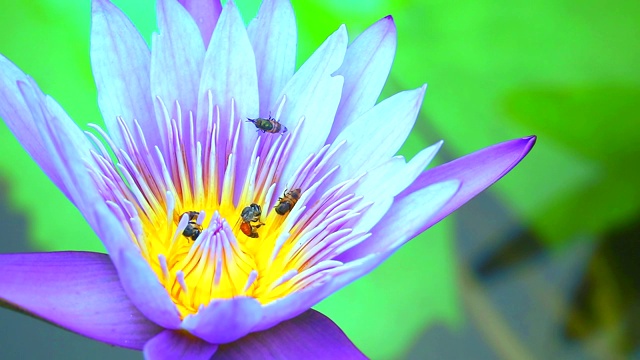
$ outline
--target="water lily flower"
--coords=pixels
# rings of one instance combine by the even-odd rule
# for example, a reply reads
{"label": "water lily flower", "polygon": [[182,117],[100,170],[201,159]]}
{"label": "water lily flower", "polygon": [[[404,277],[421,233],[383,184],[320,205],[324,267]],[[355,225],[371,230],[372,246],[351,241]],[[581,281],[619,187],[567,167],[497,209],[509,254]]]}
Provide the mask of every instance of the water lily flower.
{"label": "water lily flower", "polygon": [[511,170],[533,147],[535,136],[508,141],[425,171],[442,143],[429,146],[407,162],[396,154],[414,125],[426,87],[396,94],[376,104],[394,57],[397,38],[392,17],[382,18],[349,44],[344,25],[331,35],[296,72],[296,23],[289,0],[264,0],[257,16],[246,29],[232,0],[222,7],[218,0],[157,0],[158,31],[149,48],[128,18],[107,0],[92,0],[91,60],[106,131],[95,125],[84,133],[55,101],[6,58],[0,56],[0,115],[34,160],[81,212],[109,253],[71,252],[0,255],[0,299],[4,304],[80,334],[110,344],[144,351],[148,359],[286,357],[358,358],[363,356],[330,320],[310,308],[329,295],[372,270],[405,243],[446,216]]}

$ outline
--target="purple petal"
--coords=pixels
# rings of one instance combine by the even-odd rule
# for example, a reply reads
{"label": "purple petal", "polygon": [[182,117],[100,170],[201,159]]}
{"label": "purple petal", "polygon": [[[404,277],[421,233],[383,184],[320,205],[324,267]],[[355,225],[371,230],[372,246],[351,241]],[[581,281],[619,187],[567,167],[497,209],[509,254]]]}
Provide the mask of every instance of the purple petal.
{"label": "purple petal", "polygon": [[104,254],[84,252],[52,252],[54,253],[0,254],[0,301],[40,318],[74,332],[109,344],[138,350],[142,348],[145,342],[161,331],[160,327],[150,321],[136,309],[124,292],[115,269],[108,256]]}
{"label": "purple petal", "polygon": [[263,317],[260,321],[252,330],[252,332],[261,331],[268,329],[282,322],[293,318],[301,314],[320,302],[325,298],[349,283],[371,271],[390,255],[386,253],[380,253],[376,254],[371,254],[364,258],[361,258],[334,269],[325,272],[325,276],[315,282],[311,285],[303,289],[290,294],[285,297],[272,302],[265,305],[263,309]]}
{"label": "purple petal", "polygon": [[[50,97],[44,94],[31,78],[27,76],[8,60],[0,55],[0,115],[22,145],[48,176],[75,205],[82,209],[85,198],[82,193],[82,189],[88,189],[90,193],[95,193],[93,184],[89,180],[81,158],[87,157],[92,146],[79,128],[60,106]],[[81,183],[85,187],[77,188]]]}
{"label": "purple petal", "polygon": [[215,300],[208,304],[205,308],[201,309],[195,314],[187,316],[183,321],[181,327],[194,335],[211,343],[220,344],[232,342],[248,334],[260,319],[262,315],[262,306],[258,301],[252,298],[244,297],[238,297],[230,299]]}
{"label": "purple petal", "polygon": [[361,216],[357,223],[353,225],[353,232],[369,232],[372,227],[377,224],[382,217],[387,213],[393,202],[394,197],[412,183],[421,174],[440,148],[442,141],[421,151],[407,164],[402,157],[395,157],[381,165],[367,172],[354,188],[354,193],[364,197],[364,203],[373,203]]}
{"label": "purple petal", "polygon": [[91,60],[94,76],[98,90],[98,103],[108,130],[112,138],[118,146],[123,147],[124,142],[119,130],[117,117],[121,116],[129,128],[134,128],[132,120],[137,119],[141,126],[145,131],[145,137],[150,146],[158,145],[164,148],[163,142],[166,137],[166,129],[158,125],[155,119],[150,89],[150,52],[145,42],[129,19],[117,8],[107,0],[92,0]]}
{"label": "purple petal", "polygon": [[297,33],[294,13],[289,0],[267,0],[262,3],[257,17],[249,24],[248,33],[255,53],[260,97],[260,107],[259,114],[263,116],[277,109],[275,102],[282,89],[292,76],[295,70]]}
{"label": "purple petal", "polygon": [[400,148],[405,141],[414,124],[420,108],[426,87],[399,93],[383,101],[362,115],[342,130],[335,140],[335,143],[346,142],[332,160],[329,169],[334,165],[340,165],[340,169],[334,181],[336,183],[355,176],[378,165],[392,157]]}
{"label": "purple petal", "polygon": [[267,331],[251,334],[233,343],[220,346],[213,360],[250,359],[366,359],[365,355],[352,343],[340,328],[327,317],[313,309],[308,311],[293,319],[283,323]]}
{"label": "purple petal", "polygon": [[423,224],[430,223],[457,193],[461,186],[458,180],[454,179],[430,185],[407,196],[396,198],[391,208],[378,224],[371,230],[372,236],[363,242],[339,256],[338,260],[346,263],[375,253],[384,253],[394,250],[408,241],[416,235],[415,229],[419,228],[426,229]]}
{"label": "purple petal", "polygon": [[[396,200],[386,216],[372,230],[372,236],[364,242],[351,249],[340,256],[338,260],[346,262],[377,252],[392,251],[436,223],[503,176],[517,164],[529,151],[536,141],[534,136],[510,141],[495,145],[429,170],[420,175],[416,181],[396,197]],[[425,197],[440,181],[445,183],[458,180],[461,184],[460,188],[438,211],[431,216],[424,216],[411,210],[425,203],[429,203]]]}
{"label": "purple petal", "polygon": [[[327,276],[329,280],[321,286],[318,286],[308,300],[306,304],[308,308],[315,305],[327,297],[353,281],[365,275],[377,267],[392,254],[390,253],[375,253],[344,264],[345,265],[327,271]],[[291,296],[297,295],[293,293]]]}
{"label": "purple petal", "polygon": [[281,175],[282,185],[277,188],[275,193],[280,194],[300,164],[312,153],[316,153],[324,145],[331,128],[331,124],[338,106],[342,89],[343,81],[342,76],[332,76],[342,63],[346,49],[348,39],[345,27],[341,27],[329,37],[300,68],[286,85],[278,99],[286,98],[286,102],[279,120],[293,132],[300,119],[305,119],[290,149],[290,157]]}
{"label": "purple petal", "polygon": [[32,80],[28,79],[29,83],[18,81],[17,86],[28,111],[30,111],[37,133],[48,154],[49,160],[47,166],[50,171],[57,173],[61,188],[74,204],[82,212],[94,229],[96,221],[93,210],[98,207],[104,206],[95,186],[86,169],[85,160],[89,165],[93,161],[89,154],[92,147],[86,137],[59,105],[51,97],[44,95]]}
{"label": "purple petal", "polygon": [[[151,89],[154,100],[159,95],[173,119],[179,119],[175,103],[177,100],[182,111],[180,116],[186,124],[189,120],[189,112],[197,113],[197,95],[205,50],[198,28],[187,11],[174,0],[158,0],[157,7],[159,34],[154,34],[152,44],[151,67]],[[164,118],[163,111],[156,100],[156,119]]]}
{"label": "purple petal", "polygon": [[425,230],[445,217],[504,176],[522,160],[529,152],[536,142],[536,136],[531,136],[513,140],[494,145],[426,171],[410,186],[398,196],[409,196],[413,192],[439,182],[454,179],[461,181],[461,188],[451,200],[427,223],[422,226],[416,231],[414,236]]}
{"label": "purple petal", "polygon": [[[215,28],[211,41],[205,56],[201,83],[199,89],[198,112],[198,134],[206,134],[207,120],[210,108],[208,92],[211,92],[211,106],[213,110],[215,122],[215,107],[219,107],[221,120],[219,131],[223,139],[235,131],[239,120],[248,130],[253,126],[245,121],[247,117],[258,117],[259,99],[255,57],[244,24],[236,7],[232,1],[228,1]],[[251,163],[251,155],[257,136],[256,131],[241,131],[238,139],[237,150],[234,156],[235,163],[241,167]],[[246,169],[238,169],[235,179],[235,189],[243,188],[246,175]],[[227,154],[220,151],[220,165],[225,166],[228,160]],[[223,149],[227,148],[227,144],[221,141],[219,148]],[[235,106],[231,107],[234,100]]]}
{"label": "purple petal", "polygon": [[389,74],[396,50],[396,29],[392,16],[387,16],[374,24],[357,37],[347,50],[344,62],[336,74],[344,76],[345,81],[341,100],[328,142],[332,142],[342,130],[360,115],[375,105]]}
{"label": "purple petal", "polygon": [[87,170],[87,166],[96,167],[89,152],[93,149],[85,136],[57,103],[50,97],[43,94],[31,80],[27,83],[18,80],[17,86],[27,110],[30,111],[35,128],[48,154],[50,163],[49,167],[58,174],[62,186],[71,200],[78,208],[93,229],[104,243],[110,254],[117,254],[124,248],[132,249],[133,245],[128,235],[108,207],[99,193]]}
{"label": "purple petal", "polygon": [[282,322],[293,318],[301,314],[306,311],[318,302],[318,295],[328,284],[329,277],[323,278],[316,281],[311,285],[303,289],[271,302],[263,306],[261,319],[251,330],[251,332],[264,331]]}
{"label": "purple petal", "polygon": [[57,103],[50,97],[43,94],[34,83],[24,83],[20,80],[17,84],[27,108],[31,113],[36,128],[44,145],[48,152],[51,167],[58,173],[61,182],[72,202],[76,205],[95,232],[99,235],[110,253],[117,253],[119,248],[133,246],[128,236],[100,195],[86,168],[98,166],[93,163],[93,158],[89,153],[93,148],[85,136]]}
{"label": "purple petal", "polygon": [[167,329],[179,329],[181,320],[178,311],[166,290],[159,281],[157,277],[148,264],[139,253],[135,253],[133,249],[121,249],[116,256],[112,255],[113,260],[119,274],[123,288],[131,300],[142,313],[152,321]]}
{"label": "purple petal", "polygon": [[[263,316],[259,324],[251,331],[261,331],[275,325],[284,320],[291,319],[351,282],[371,271],[387,258],[398,245],[407,241],[407,225],[415,221],[427,221],[436,214],[441,207],[455,194],[459,187],[459,182],[454,180],[442,183],[434,184],[417,194],[418,203],[409,204],[401,221],[396,221],[393,229],[384,233],[377,230],[377,225],[372,231],[372,236],[363,243],[339,256],[336,260],[344,262],[344,265],[325,271],[326,277],[320,279],[311,286],[265,305],[263,309]],[[372,244],[362,250],[361,245],[366,244]],[[417,207],[421,211],[414,211]],[[397,220],[395,215],[393,220]]]}
{"label": "purple petal", "polygon": [[170,330],[165,330],[147,342],[144,346],[144,355],[146,360],[176,359],[201,360],[209,360],[217,350],[218,346],[207,342],[182,332]]}
{"label": "purple petal", "polygon": [[[233,2],[229,1],[223,10],[218,23],[211,39],[211,43],[206,52],[204,62],[199,91],[198,119],[206,120],[208,104],[207,92],[211,90],[213,106],[219,106],[221,117],[226,120],[230,115],[231,109],[231,99],[235,99],[236,105],[235,117],[240,118],[257,115],[259,105],[255,57],[244,25],[237,8]],[[227,134],[227,128],[220,129],[220,133]]]}
{"label": "purple petal", "polygon": [[42,93],[34,81],[0,55],[0,79],[6,87],[0,87],[0,94],[6,97],[7,102],[0,103],[0,108],[5,114],[8,124],[23,128],[15,131],[19,140],[25,140],[27,148],[40,152],[35,159],[56,184],[83,214],[94,230],[101,235],[99,222],[109,222],[115,220],[107,208],[86,168],[96,166],[90,153],[94,148],[85,135],[53,98]]}
{"label": "purple petal", "polygon": [[178,0],[190,14],[199,28],[204,44],[208,45],[222,9],[221,4],[219,0]]}
{"label": "purple petal", "polygon": [[443,142],[441,141],[422,150],[417,154],[407,163],[402,156],[396,156],[391,158],[379,166],[367,171],[366,175],[362,178],[354,188],[355,193],[364,195],[369,194],[375,194],[375,196],[389,196],[394,197],[414,182],[427,166],[433,159],[441,147]]}
{"label": "purple petal", "polygon": [[27,76],[5,57],[0,54],[0,115],[4,120],[8,127],[24,148],[48,176],[65,195],[70,198],[69,192],[64,185],[56,168],[51,162],[50,155],[40,136],[34,119],[17,86],[17,82],[28,83],[32,82],[28,76]]}

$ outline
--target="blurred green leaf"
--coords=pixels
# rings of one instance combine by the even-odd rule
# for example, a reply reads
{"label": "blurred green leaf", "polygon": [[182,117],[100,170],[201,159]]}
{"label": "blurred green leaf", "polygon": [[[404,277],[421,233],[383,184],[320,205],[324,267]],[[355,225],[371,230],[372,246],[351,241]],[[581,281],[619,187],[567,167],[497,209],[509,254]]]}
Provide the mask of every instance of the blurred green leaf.
{"label": "blurred green leaf", "polygon": [[561,196],[557,196],[551,206],[534,217],[536,226],[545,234],[547,241],[560,241],[578,233],[591,233],[600,234],[627,221],[640,212],[640,186],[640,168],[630,165],[637,162],[640,157],[639,137],[640,111],[636,105],[640,95],[640,87],[616,85],[596,85],[574,88],[528,88],[508,94],[504,101],[505,110],[513,120],[527,127],[534,127],[542,120],[546,126],[540,129],[540,137],[551,139],[596,165],[598,170],[589,183],[581,187],[570,189]]}

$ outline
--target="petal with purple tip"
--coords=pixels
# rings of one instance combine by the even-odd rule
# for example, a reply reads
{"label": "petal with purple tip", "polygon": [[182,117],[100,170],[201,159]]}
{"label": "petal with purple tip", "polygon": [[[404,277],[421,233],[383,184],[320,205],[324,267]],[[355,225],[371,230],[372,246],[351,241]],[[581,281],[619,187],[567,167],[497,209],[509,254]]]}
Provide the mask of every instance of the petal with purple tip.
{"label": "petal with purple tip", "polygon": [[327,317],[314,310],[309,310],[299,316],[266,331],[257,333],[253,333],[233,343],[220,346],[215,358],[220,360],[245,359],[366,359],[365,355],[352,343],[340,328]]}
{"label": "petal with purple tip", "polygon": [[130,249],[122,249],[117,256],[112,256],[115,265],[121,278],[123,288],[131,300],[138,308],[141,312],[151,320],[167,329],[178,329],[180,326],[180,319],[178,311],[175,305],[171,300],[166,290],[159,281],[147,263],[140,254],[136,254]]}
{"label": "petal with purple tip", "polygon": [[181,328],[200,338],[212,343],[220,344],[232,342],[248,334],[253,327],[258,323],[262,315],[262,307],[258,301],[252,298],[246,297],[237,297],[230,299],[214,300],[195,314],[188,315],[182,322]]}
{"label": "petal with purple tip", "polygon": [[367,110],[374,106],[388,77],[395,54],[396,48],[396,29],[392,16],[387,16],[374,24],[357,37],[347,49],[343,65],[336,71],[336,75],[342,75],[345,79],[342,97],[328,141],[332,142],[344,128]]}
{"label": "petal with purple tip", "polygon": [[207,342],[180,331],[169,330],[165,330],[154,337],[145,344],[143,351],[146,360],[170,360],[174,359],[197,360],[209,360],[217,350],[218,346]]}
{"label": "petal with purple tip", "polygon": [[158,126],[154,116],[152,101],[150,94],[150,52],[145,42],[129,19],[116,7],[107,0],[92,0],[91,58],[92,67],[98,91],[98,103],[108,130],[111,136],[118,146],[123,146],[124,141],[120,133],[117,121],[118,116],[122,117],[129,128],[133,128],[133,120],[137,119],[145,130],[145,136],[150,145],[159,145],[162,149],[167,134],[163,127]]}
{"label": "petal with purple tip", "polygon": [[259,114],[264,115],[276,109],[276,98],[295,72],[297,33],[294,13],[289,0],[267,0],[262,3],[257,17],[250,24],[248,28],[248,34],[255,52],[260,96],[260,107]]}
{"label": "petal with purple tip", "polygon": [[[151,92],[154,99],[158,96],[162,99],[170,115],[175,119],[182,118],[184,122],[188,122],[190,111],[196,114],[197,96],[205,51],[204,44],[201,40],[197,26],[187,11],[175,0],[158,0],[157,7],[159,34],[154,34],[152,41],[151,70]],[[163,119],[163,110],[156,105],[156,119]],[[178,118],[176,100],[179,104],[181,113]]]}
{"label": "petal with purple tip", "polygon": [[203,42],[204,42],[205,46],[208,46],[213,32],[219,18],[222,8],[221,4],[219,0],[178,0],[190,14],[199,28]]}
{"label": "petal with purple tip", "polygon": [[147,319],[131,302],[123,290],[114,267],[106,254],[83,252],[52,252],[54,253],[0,254],[0,302],[72,331],[97,340],[114,345],[134,349],[141,349],[146,341],[160,332],[161,328]]}
{"label": "petal with purple tip", "polygon": [[439,221],[454,211],[482,191],[500,179],[518,164],[529,152],[536,142],[536,136],[522,138],[508,141],[488,147],[429,170],[420,175],[416,181],[398,196],[409,196],[413,192],[441,181],[456,179],[462,182],[460,190],[429,222],[425,223],[417,230],[413,237]]}
{"label": "petal with purple tip", "polygon": [[[528,153],[535,142],[535,137],[528,137],[509,141],[489,147],[435,168],[429,170],[420,175],[410,186],[397,196],[396,201],[389,211],[389,215],[381,220],[372,231],[374,236],[339,256],[339,260],[346,262],[366,255],[370,253],[384,251],[384,248],[395,249],[439,221],[506,174]],[[413,210],[425,201],[422,193],[443,181],[457,181],[461,182],[460,189],[432,216],[418,219],[414,219],[415,215],[421,215]]]}

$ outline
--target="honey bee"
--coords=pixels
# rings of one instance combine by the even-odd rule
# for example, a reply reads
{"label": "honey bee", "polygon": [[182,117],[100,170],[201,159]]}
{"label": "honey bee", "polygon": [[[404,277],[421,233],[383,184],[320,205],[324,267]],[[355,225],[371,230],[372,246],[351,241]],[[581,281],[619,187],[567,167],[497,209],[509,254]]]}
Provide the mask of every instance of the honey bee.
{"label": "honey bee", "polygon": [[283,197],[280,197],[278,204],[274,207],[277,214],[284,215],[290,211],[295,205],[299,199],[301,194],[301,189],[297,188],[299,189],[294,189],[290,191],[285,190]]}
{"label": "honey bee", "polygon": [[[253,203],[243,209],[241,213],[241,219],[240,230],[246,235],[252,238],[256,238],[259,236],[256,230],[260,227],[265,224],[260,221],[261,211],[261,207],[254,203]],[[252,223],[257,223],[257,225],[252,225]]]}
{"label": "honey bee", "polygon": [[281,129],[283,134],[287,132],[288,129],[283,125],[270,116],[266,119],[262,118],[250,119],[248,117],[247,121],[253,123],[259,131],[277,134],[281,132]]}
{"label": "honey bee", "polygon": [[182,235],[195,241],[202,232],[203,230],[202,226],[196,222],[199,214],[199,212],[195,211],[189,211],[182,214],[181,217],[187,214],[189,218],[189,221],[182,233]]}
{"label": "honey bee", "polygon": [[248,222],[242,222],[240,225],[240,229],[243,233],[249,237],[253,238],[257,238],[260,236],[259,235],[256,230],[261,225],[253,226]]}
{"label": "honey bee", "polygon": [[241,217],[244,222],[260,222],[261,211],[261,207],[257,204],[253,203],[243,209],[241,213]]}

